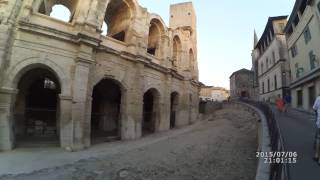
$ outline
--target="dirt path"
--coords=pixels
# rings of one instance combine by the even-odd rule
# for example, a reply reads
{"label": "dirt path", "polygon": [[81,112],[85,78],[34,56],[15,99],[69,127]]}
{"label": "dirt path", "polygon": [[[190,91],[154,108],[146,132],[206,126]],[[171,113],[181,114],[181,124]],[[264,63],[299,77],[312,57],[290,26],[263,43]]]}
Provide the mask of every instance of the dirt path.
{"label": "dirt path", "polygon": [[227,180],[254,179],[256,167],[255,150],[256,152],[256,118],[249,113],[239,109],[235,110],[227,109],[216,112],[213,118],[206,122],[202,122],[191,130],[179,135],[136,149],[116,154],[103,156],[79,161],[75,163],[54,168],[40,170],[27,174],[0,176],[0,180],[8,179],[25,180],[69,180],[116,180],[120,179],[127,180],[200,180],[225,179]]}

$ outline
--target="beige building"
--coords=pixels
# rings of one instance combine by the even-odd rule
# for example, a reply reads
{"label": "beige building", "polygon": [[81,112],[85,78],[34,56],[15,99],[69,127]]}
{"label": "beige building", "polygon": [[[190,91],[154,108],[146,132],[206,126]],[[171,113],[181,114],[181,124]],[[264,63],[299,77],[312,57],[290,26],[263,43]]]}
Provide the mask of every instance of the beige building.
{"label": "beige building", "polygon": [[[136,0],[71,0],[67,1],[49,0],[5,0],[0,2],[0,150],[8,150],[21,146],[28,141],[35,144],[45,141],[55,142],[63,148],[70,150],[80,150],[88,147],[94,143],[105,142],[113,139],[130,140],[139,138],[144,135],[190,124],[198,119],[199,89],[197,59],[197,45],[196,16],[192,3],[183,3],[172,5],[170,9],[170,24],[168,28],[160,16],[149,12],[138,4]],[[62,5],[70,12],[65,15],[66,21],[62,21],[50,16],[58,4]],[[106,26],[107,30],[103,34],[101,26]]]}
{"label": "beige building", "polygon": [[254,96],[255,98],[254,81],[254,72],[246,69],[241,69],[241,70],[234,72],[230,77],[230,96],[232,99],[239,98],[245,98],[252,99]]}
{"label": "beige building", "polygon": [[307,110],[311,109],[315,99],[320,93],[320,65],[319,67],[320,47],[320,0],[297,0],[295,3],[294,8],[291,14],[285,29],[287,36],[287,40],[289,52],[292,82],[290,86],[292,94],[292,103],[293,107],[298,107]]}
{"label": "beige building", "polygon": [[287,16],[280,16],[276,17],[270,17],[268,21],[264,31],[260,39],[258,41],[256,33],[254,39],[254,49],[252,53],[252,57],[253,69],[255,73],[255,83],[256,87],[259,87],[257,91],[259,93],[258,98],[261,102],[262,101],[274,102],[275,98],[279,95],[282,97],[289,92],[290,78],[290,67],[288,59],[288,55],[285,34],[283,30],[287,22]]}
{"label": "beige building", "polygon": [[220,87],[208,86],[202,86],[200,92],[200,99],[204,101],[216,101],[221,102],[227,100],[229,96],[229,91],[224,88]]}

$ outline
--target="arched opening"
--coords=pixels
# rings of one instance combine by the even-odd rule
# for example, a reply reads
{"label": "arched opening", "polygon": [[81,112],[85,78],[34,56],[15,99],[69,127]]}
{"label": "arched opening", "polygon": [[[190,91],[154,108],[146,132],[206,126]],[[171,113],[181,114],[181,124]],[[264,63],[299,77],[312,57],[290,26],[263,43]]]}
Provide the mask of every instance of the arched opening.
{"label": "arched opening", "polygon": [[246,91],[241,91],[240,97],[244,98],[249,97],[249,93]]}
{"label": "arched opening", "polygon": [[106,12],[102,29],[102,35],[105,35],[113,38],[119,41],[125,42],[126,41],[126,37],[130,24],[132,17],[133,11],[132,13],[133,6],[132,2],[130,2],[126,0],[111,0],[108,5],[107,8]]}
{"label": "arched opening", "polygon": [[59,105],[58,101],[61,90],[58,78],[49,70],[42,68],[36,68],[28,71],[23,75],[18,84],[19,93],[17,94],[16,101],[14,108],[14,131],[16,139],[16,147],[49,146],[59,146],[59,113]]}
{"label": "arched opening", "polygon": [[144,94],[143,101],[143,114],[142,131],[142,135],[145,135],[154,133],[156,131],[156,127],[158,115],[159,105],[159,94],[157,90],[155,89],[150,89]]}
{"label": "arched opening", "polygon": [[189,52],[189,68],[192,73],[195,69],[195,59],[194,54],[192,49],[190,49]]}
{"label": "arched opening", "polygon": [[121,88],[115,81],[109,79],[105,79],[101,81],[94,87],[92,97],[92,102],[91,125],[91,141],[93,144],[118,140],[121,138],[121,125],[120,121],[121,115],[121,101],[122,97]]}
{"label": "arched opening", "polygon": [[52,17],[66,22],[70,22],[71,18],[71,14],[70,10],[66,7],[62,5],[56,5],[52,7],[52,12],[50,13],[50,17]]}
{"label": "arched opening", "polygon": [[78,3],[78,0],[70,0],[66,1],[54,0],[49,1],[43,0],[40,4],[38,12],[54,18],[57,19],[67,22],[71,22],[75,13],[76,7]]}
{"label": "arched opening", "polygon": [[173,59],[172,63],[173,67],[177,67],[179,63],[180,59],[180,55],[182,47],[181,46],[181,42],[179,37],[177,36],[175,36],[173,40]]}
{"label": "arched opening", "polygon": [[152,55],[159,57],[160,53],[161,43],[161,36],[163,33],[163,26],[160,21],[156,19],[152,19],[150,23],[149,31],[148,42],[147,52]]}
{"label": "arched opening", "polygon": [[172,94],[171,92],[171,97],[170,112],[170,128],[172,129],[176,127],[176,119],[177,113],[179,102],[179,94],[177,92],[173,92]]}

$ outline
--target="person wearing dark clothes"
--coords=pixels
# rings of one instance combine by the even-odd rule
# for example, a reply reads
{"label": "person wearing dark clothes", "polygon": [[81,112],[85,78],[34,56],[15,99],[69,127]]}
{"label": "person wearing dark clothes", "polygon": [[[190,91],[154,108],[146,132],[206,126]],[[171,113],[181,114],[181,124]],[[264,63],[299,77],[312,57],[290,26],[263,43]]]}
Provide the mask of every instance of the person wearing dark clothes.
{"label": "person wearing dark clothes", "polygon": [[290,94],[286,94],[284,98],[285,107],[284,108],[284,112],[287,112],[289,107],[291,106],[291,103],[292,99]]}

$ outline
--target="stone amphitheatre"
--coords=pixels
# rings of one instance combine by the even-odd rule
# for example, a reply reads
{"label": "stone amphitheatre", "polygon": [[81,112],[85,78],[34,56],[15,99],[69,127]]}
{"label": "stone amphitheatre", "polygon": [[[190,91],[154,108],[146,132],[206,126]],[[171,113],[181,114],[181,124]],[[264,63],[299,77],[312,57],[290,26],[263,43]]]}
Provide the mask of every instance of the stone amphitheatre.
{"label": "stone amphitheatre", "polygon": [[[34,145],[46,143],[56,145],[71,151],[81,150],[89,147],[95,143],[117,140],[134,140],[146,135],[192,124],[198,119],[199,91],[200,84],[198,80],[196,16],[192,3],[185,3],[175,4],[170,7],[170,22],[168,27],[159,15],[148,12],[146,8],[141,7],[136,0],[63,0],[0,0],[0,150],[10,150],[30,144]],[[56,5],[62,5],[70,11],[70,19],[65,22],[49,16]],[[107,31],[103,33],[102,26],[107,26]]]}

